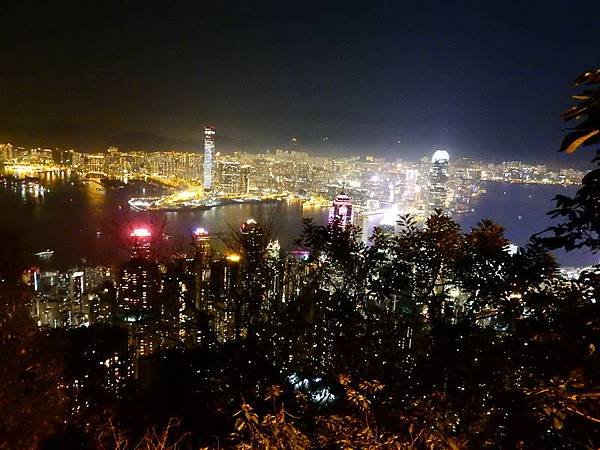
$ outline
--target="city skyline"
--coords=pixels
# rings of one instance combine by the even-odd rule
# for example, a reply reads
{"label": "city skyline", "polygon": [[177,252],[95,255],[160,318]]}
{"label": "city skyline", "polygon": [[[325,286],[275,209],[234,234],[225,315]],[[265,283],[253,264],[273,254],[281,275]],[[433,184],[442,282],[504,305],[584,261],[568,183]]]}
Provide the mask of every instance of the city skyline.
{"label": "city skyline", "polygon": [[[13,151],[49,153],[66,155],[73,152],[93,159],[97,155],[111,154],[162,155],[189,155],[190,158],[199,157],[203,160],[205,151],[205,139],[203,138],[196,147],[186,150],[175,148],[160,150],[153,150],[149,148],[136,148],[128,150],[111,145],[105,148],[97,148],[89,151],[85,151],[77,148],[53,147],[49,145],[41,145],[29,146],[20,141],[12,141],[0,142],[0,152],[9,146]],[[322,154],[295,147],[294,145],[245,151],[241,150],[226,150],[221,148],[221,143],[219,142],[219,148],[215,148],[215,155],[225,159],[234,158],[239,155],[299,154],[314,158],[322,158],[335,160],[375,158],[379,161],[396,162],[412,162],[438,151],[441,147],[433,147],[422,152],[406,158],[398,157],[393,155],[381,156],[372,152],[360,153],[351,153],[343,155]],[[452,153],[454,160],[462,159],[485,164],[508,164],[541,165],[556,169],[572,169],[584,172],[589,170],[589,161],[580,161],[569,158],[558,160],[550,160],[524,159],[517,155],[513,158],[490,158],[471,156],[462,152]],[[219,168],[213,165],[213,177],[217,177]],[[201,166],[200,172],[204,172],[204,166]],[[442,151],[450,152],[446,147]],[[202,127],[204,133],[207,127]],[[219,136],[219,141],[223,138]]]}
{"label": "city skyline", "polygon": [[[396,221],[405,214],[409,214],[420,224],[437,209],[450,215],[467,228],[476,224],[478,219],[493,218],[517,234],[510,233],[514,242],[523,245],[532,233],[541,231],[551,220],[545,217],[554,195],[569,192],[582,181],[586,171],[515,161],[489,163],[456,157],[445,150],[435,150],[414,161],[390,161],[370,155],[358,157],[332,158],[311,155],[306,152],[278,150],[272,152],[220,154],[219,134],[209,127],[211,190],[205,190],[203,149],[196,152],[123,152],[113,147],[98,153],[20,148],[0,143],[0,156],[5,174],[3,181],[6,192],[20,193],[25,203],[34,202],[40,210],[51,214],[56,201],[67,200],[79,190],[92,203],[80,205],[86,210],[91,207],[89,218],[78,212],[79,219],[87,223],[91,217],[103,217],[104,224],[91,223],[79,230],[92,238],[70,248],[54,238],[38,240],[44,233],[31,235],[31,253],[46,253],[45,249],[57,249],[57,259],[75,261],[80,257],[91,261],[106,260],[99,245],[120,246],[109,236],[122,233],[114,228],[111,209],[115,208],[119,215],[130,213],[138,221],[147,213],[179,224],[168,232],[179,244],[198,226],[221,233],[233,217],[237,220],[264,215],[259,210],[267,211],[276,203],[289,225],[280,237],[282,249],[291,249],[302,216],[315,217],[318,221],[331,222],[339,216],[343,224],[351,224],[362,229],[360,240],[368,245],[375,226],[397,233]],[[581,266],[593,259],[578,252],[570,256],[560,255],[561,264]],[[512,199],[521,206],[517,210],[505,199]],[[62,195],[55,194],[66,186],[74,186]],[[509,191],[508,183],[523,186]],[[247,216],[236,217],[236,211],[246,211]],[[505,215],[498,207],[503,204],[508,208]],[[38,218],[33,218],[32,227],[39,227]],[[13,227],[15,222],[7,217],[6,224]],[[337,202],[343,192],[347,200]],[[194,217],[200,221],[187,222]],[[178,248],[168,247],[176,253]]]}

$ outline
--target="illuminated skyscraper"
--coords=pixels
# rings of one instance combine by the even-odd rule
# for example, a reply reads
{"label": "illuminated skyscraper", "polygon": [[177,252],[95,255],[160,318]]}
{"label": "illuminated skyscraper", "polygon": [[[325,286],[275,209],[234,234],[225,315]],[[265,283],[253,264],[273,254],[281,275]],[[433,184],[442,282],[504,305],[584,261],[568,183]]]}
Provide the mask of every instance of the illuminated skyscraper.
{"label": "illuminated skyscraper", "polygon": [[118,306],[123,317],[127,321],[137,321],[152,315],[152,311],[154,307],[155,296],[158,292],[159,282],[158,266],[154,261],[150,260],[151,234],[147,228],[136,228],[131,234],[131,260],[120,267],[119,273]]}
{"label": "illuminated skyscraper", "polygon": [[204,228],[200,227],[194,230],[192,236],[195,253],[194,257],[195,285],[195,301],[197,309],[205,309],[207,306],[207,300],[210,277],[210,234]]}
{"label": "illuminated skyscraper", "polygon": [[89,317],[85,317],[83,305],[84,301],[85,286],[84,277],[84,271],[69,271],[69,306],[67,312],[68,319],[67,320],[68,325],[73,326],[81,325],[83,323],[88,323]]}
{"label": "illuminated skyscraper", "polygon": [[420,203],[421,199],[421,186],[419,182],[419,170],[415,168],[408,168],[403,171],[404,179],[404,184],[402,192],[401,200],[404,204],[404,206],[414,206]]}
{"label": "illuminated skyscraper", "polygon": [[241,322],[238,321],[238,328],[243,327],[255,322],[263,312],[263,307],[265,299],[268,272],[265,266],[265,258],[266,246],[264,240],[264,232],[262,227],[255,219],[249,219],[241,225],[241,247],[243,251],[241,273],[243,286],[245,290],[245,296],[242,304],[237,304],[236,309],[243,308],[243,316],[247,317]]}
{"label": "illuminated skyscraper", "polygon": [[150,259],[151,241],[151,232],[146,228],[136,228],[132,230],[130,235],[131,243],[131,259]]}
{"label": "illuminated skyscraper", "polygon": [[104,162],[105,166],[104,170],[107,175],[112,176],[116,176],[120,175],[120,161],[121,157],[118,148],[114,147],[109,147],[106,152],[105,158]]}
{"label": "illuminated skyscraper", "polygon": [[238,328],[240,315],[246,309],[246,297],[240,298],[239,293],[239,289],[241,274],[241,257],[237,254],[230,254],[224,258],[213,262],[211,266],[210,287],[211,285],[211,300],[208,304],[206,310],[209,314],[211,326],[220,342],[224,342],[240,333]]}
{"label": "illuminated skyscraper", "polygon": [[226,194],[237,194],[242,193],[241,178],[241,167],[239,162],[235,161],[220,161],[218,164],[217,177],[218,183],[217,190]]}
{"label": "illuminated skyscraper", "polygon": [[128,330],[130,349],[138,356],[148,356],[156,350],[158,342],[152,334],[148,332],[147,324],[158,318],[160,311],[159,305],[160,277],[158,265],[151,257],[151,244],[152,234],[148,228],[135,228],[130,235],[131,260],[119,267],[117,289],[117,309],[119,318]]}
{"label": "illuminated skyscraper", "polygon": [[249,176],[251,167],[247,165],[241,167],[240,172],[240,193],[244,194],[248,194],[250,190]]}
{"label": "illuminated skyscraper", "polygon": [[230,299],[235,298],[235,291],[239,285],[240,269],[241,257],[236,254],[229,254],[221,262],[223,265],[223,272],[220,278],[221,283],[217,282],[216,284],[222,286],[222,291],[225,296]]}
{"label": "illuminated skyscraper", "polygon": [[263,254],[263,230],[256,220],[252,219],[249,219],[242,224],[240,229],[242,240],[242,244],[245,256],[245,264],[251,267],[257,266],[261,261]]}
{"label": "illuminated skyscraper", "polygon": [[105,168],[105,155],[102,153],[98,154],[91,154],[85,155],[84,161],[84,165],[83,169],[86,173],[97,174],[104,174]]}
{"label": "illuminated skyscraper", "polygon": [[205,190],[211,190],[213,186],[213,161],[215,149],[215,127],[205,127],[204,132],[204,152],[203,175],[203,186]]}
{"label": "illuminated skyscraper", "polygon": [[170,347],[174,341],[178,341],[188,347],[193,347],[198,341],[198,334],[193,322],[196,310],[194,295],[194,276],[187,269],[187,263],[185,258],[173,258],[171,262],[165,265],[160,295],[160,321],[165,328],[166,333],[160,336],[160,346],[164,348]]}
{"label": "illuminated skyscraper", "polygon": [[335,220],[339,220],[340,226],[345,227],[352,224],[353,218],[353,205],[352,207],[351,197],[343,193],[339,193],[335,198],[333,202],[329,212],[329,223],[332,224]]}
{"label": "illuminated skyscraper", "polygon": [[197,227],[193,232],[192,239],[193,237],[193,243],[196,253],[196,255],[204,259],[208,258],[210,247],[210,235],[206,229],[202,227]]}
{"label": "illuminated skyscraper", "polygon": [[443,150],[439,150],[434,153],[431,162],[429,193],[429,212],[431,213],[436,209],[445,210],[446,206],[448,189],[447,185],[448,177],[449,155],[447,151]]}

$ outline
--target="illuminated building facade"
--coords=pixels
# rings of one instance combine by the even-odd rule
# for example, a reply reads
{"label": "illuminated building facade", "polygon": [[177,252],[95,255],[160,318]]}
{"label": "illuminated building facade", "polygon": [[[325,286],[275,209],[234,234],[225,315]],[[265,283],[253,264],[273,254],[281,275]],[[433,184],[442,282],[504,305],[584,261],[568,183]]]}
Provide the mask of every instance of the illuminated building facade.
{"label": "illuminated building facade", "polygon": [[330,208],[329,215],[329,224],[333,223],[337,220],[342,228],[352,224],[353,218],[353,210],[352,201],[351,197],[343,193],[339,193],[335,198]]}
{"label": "illuminated building facade", "polygon": [[213,169],[215,146],[215,128],[206,126],[204,130],[204,151],[203,174],[203,186],[205,190],[210,191],[213,186]]}
{"label": "illuminated building facade", "polygon": [[194,276],[188,270],[185,258],[178,258],[168,265],[166,272],[162,277],[161,301],[159,305],[160,313],[160,322],[166,331],[161,334],[160,347],[165,348],[169,347],[175,342],[179,342],[191,349],[198,341],[198,334],[193,322],[196,308],[193,296]]}
{"label": "illuminated building facade", "polygon": [[265,280],[266,294],[267,298],[275,298],[279,296],[282,296],[285,289],[285,261],[282,256],[283,254],[278,240],[270,241],[266,248],[265,269],[266,273]]}
{"label": "illuminated building facade", "polygon": [[83,170],[87,173],[100,174],[105,174],[105,155],[101,153],[99,154],[93,154],[85,155],[84,160],[84,166]]}
{"label": "illuminated building facade", "polygon": [[152,317],[155,307],[156,296],[159,290],[158,269],[157,265],[153,262],[140,259],[133,259],[122,265],[119,272],[119,278],[117,298],[118,306],[120,314],[125,321],[133,322]]}
{"label": "illuminated building facade", "polygon": [[9,143],[5,144],[0,144],[0,160],[9,161],[10,161],[14,158],[13,153],[13,145]]}
{"label": "illuminated building facade", "polygon": [[151,255],[151,243],[152,235],[150,231],[146,228],[136,228],[132,230],[130,235],[131,243],[131,259],[149,259]]}
{"label": "illuminated building facade", "polygon": [[408,168],[403,171],[403,181],[404,183],[402,193],[401,200],[405,206],[412,206],[418,204],[421,200],[421,186],[419,182],[419,173],[418,169],[412,168]]}
{"label": "illuminated building facade", "polygon": [[210,247],[210,235],[206,229],[202,227],[199,227],[194,230],[192,235],[193,243],[196,252],[196,256],[202,259],[208,259],[209,255]]}
{"label": "illuminated building facade", "polygon": [[257,266],[260,262],[263,256],[263,229],[257,221],[253,219],[249,219],[241,225],[240,229],[242,240],[242,245],[245,255],[245,264],[251,267]]}
{"label": "illuminated building facade", "polygon": [[449,156],[448,152],[444,150],[439,150],[434,153],[431,161],[429,195],[429,201],[428,205],[430,214],[437,209],[441,209],[442,211],[446,210],[448,191],[448,178]]}
{"label": "illuminated building facade", "polygon": [[193,231],[192,235],[194,250],[195,294],[195,301],[196,307],[200,310],[207,308],[208,291],[210,276],[211,273],[210,268],[210,235],[206,229],[199,227]]}
{"label": "illuminated building facade", "polygon": [[245,165],[240,168],[240,193],[243,194],[248,194],[250,191],[250,172],[251,168],[249,165]]}
{"label": "illuminated building facade", "polygon": [[245,308],[245,299],[240,298],[238,291],[239,290],[241,273],[241,257],[236,254],[231,254],[227,256],[211,263],[210,288],[211,294],[211,301],[208,306],[207,311],[209,315],[211,326],[217,338],[220,342],[224,342],[235,336],[238,332],[235,327],[236,323],[236,315],[239,319],[239,315]]}
{"label": "illuminated building facade", "polygon": [[244,286],[247,290],[247,297],[242,305],[243,311],[251,317],[257,317],[261,310],[264,298],[264,292],[268,275],[264,262],[266,247],[264,243],[264,234],[262,226],[255,219],[249,219],[241,225],[241,246],[243,251],[242,268],[241,266]]}
{"label": "illuminated building facade", "polygon": [[218,164],[217,174],[218,188],[219,191],[225,194],[238,194],[243,193],[241,171],[241,166],[239,162],[235,161],[220,161]]}
{"label": "illuminated building facade", "polygon": [[117,304],[118,314],[123,323],[127,325],[129,333],[129,344],[137,356],[147,356],[155,351],[157,344],[155,339],[147,333],[146,327],[147,323],[158,318],[160,314],[159,302],[160,282],[160,276],[158,264],[151,259],[151,245],[152,233],[146,228],[135,228],[131,234],[131,260],[120,267],[118,275]]}

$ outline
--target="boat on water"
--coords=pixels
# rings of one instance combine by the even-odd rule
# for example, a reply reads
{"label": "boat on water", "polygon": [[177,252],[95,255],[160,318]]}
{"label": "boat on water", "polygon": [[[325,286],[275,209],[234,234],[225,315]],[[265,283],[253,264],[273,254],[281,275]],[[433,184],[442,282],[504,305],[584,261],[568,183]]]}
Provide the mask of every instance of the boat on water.
{"label": "boat on water", "polygon": [[160,212],[179,212],[199,210],[207,210],[212,208],[212,206],[200,205],[195,206],[187,205],[182,205],[180,206],[160,206],[150,207],[146,209],[138,209],[139,211]]}
{"label": "boat on water", "polygon": [[213,207],[221,204],[221,202],[212,199],[194,200],[190,200],[174,203],[168,202],[170,203],[164,202],[162,198],[133,198],[128,201],[129,206],[134,210],[146,212],[177,212],[197,210],[207,210]]}
{"label": "boat on water", "polygon": [[38,252],[34,254],[35,256],[41,259],[50,259],[53,255],[55,250],[47,249],[46,250]]}

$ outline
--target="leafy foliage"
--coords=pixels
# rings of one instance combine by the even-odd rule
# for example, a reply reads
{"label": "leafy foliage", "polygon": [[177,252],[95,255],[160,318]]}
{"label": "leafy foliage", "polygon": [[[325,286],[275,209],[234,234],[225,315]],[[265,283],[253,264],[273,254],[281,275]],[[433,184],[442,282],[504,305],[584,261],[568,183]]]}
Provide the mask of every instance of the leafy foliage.
{"label": "leafy foliage", "polygon": [[[596,158],[592,160],[599,166],[586,174],[582,180],[582,186],[573,198],[560,195],[556,197],[556,208],[550,213],[553,218],[561,218],[562,222],[547,229],[546,233],[542,235],[541,242],[550,249],[563,248],[569,250],[586,248],[594,252],[600,251],[600,149],[598,149]],[[585,71],[575,81],[576,86],[584,85],[588,88],[573,97],[580,102],[563,113],[562,118],[567,121],[577,120],[578,124],[570,129],[561,146],[560,151],[570,153],[582,146],[592,146],[600,144],[600,86],[600,69]],[[548,231],[551,235],[547,236]]]}
{"label": "leafy foliage", "polygon": [[61,353],[51,339],[33,323],[25,306],[30,292],[20,281],[18,275],[23,268],[18,251],[11,236],[0,233],[0,448],[28,448],[35,447],[54,433],[64,417],[66,408],[66,396],[64,380],[64,366]]}
{"label": "leafy foliage", "polygon": [[[567,282],[557,275],[554,260],[536,242],[509,255],[502,227],[486,220],[464,234],[450,218],[437,212],[421,226],[408,216],[400,218],[397,236],[376,229],[370,246],[358,242],[356,229],[332,224],[322,227],[307,220],[298,243],[310,251],[310,259],[292,264],[295,287],[285,295],[254,279],[251,294],[266,300],[252,322],[253,332],[224,343],[211,340],[194,349],[178,345],[142,361],[147,374],[114,392],[105,390],[106,360],[123,353],[123,338],[110,326],[77,329],[54,337],[56,350],[47,353],[51,359],[68,352],[61,372],[65,407],[55,407],[50,394],[41,399],[40,412],[50,407],[58,420],[48,422],[48,433],[55,429],[54,445],[69,449],[93,441],[103,446],[152,448],[159,441],[169,448],[185,445],[212,448],[477,448],[514,447],[557,448],[568,442],[586,446],[597,439],[598,358],[595,350],[600,328],[595,312],[597,293],[595,274],[585,274],[579,281]],[[177,416],[182,432],[166,435],[152,428],[169,422]],[[237,328],[248,328],[248,316],[241,315]],[[238,290],[241,299],[246,291],[243,277]],[[266,258],[258,272],[268,274]]]}

